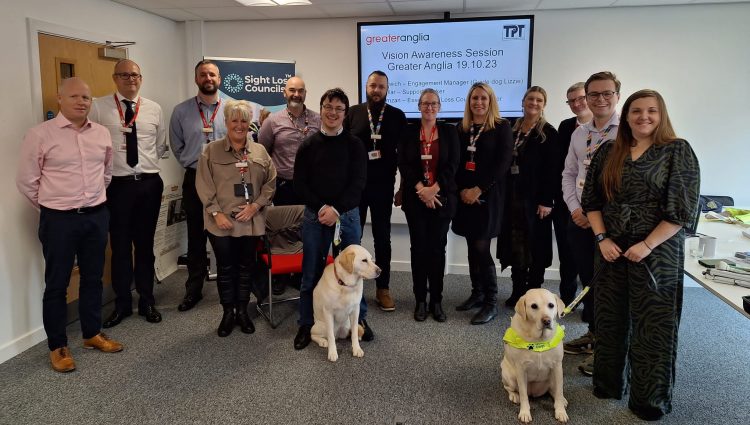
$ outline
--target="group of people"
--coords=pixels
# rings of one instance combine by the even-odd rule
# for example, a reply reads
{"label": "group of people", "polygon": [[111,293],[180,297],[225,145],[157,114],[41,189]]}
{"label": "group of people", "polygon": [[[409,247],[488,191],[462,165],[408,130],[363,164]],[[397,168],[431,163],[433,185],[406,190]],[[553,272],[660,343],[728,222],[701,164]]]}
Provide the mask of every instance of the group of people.
{"label": "group of people", "polygon": [[[640,418],[655,419],[670,411],[682,293],[683,229],[694,219],[699,187],[699,164],[689,144],[675,135],[660,93],[641,89],[626,100],[621,117],[616,114],[621,84],[611,72],[599,72],[567,89],[567,102],[575,116],[562,122],[557,130],[545,120],[546,90],[535,85],[523,97],[523,116],[513,123],[501,117],[497,97],[490,85],[478,81],[468,91],[463,119],[456,126],[438,120],[441,104],[439,92],[428,87],[419,96],[420,121],[408,124],[403,112],[387,103],[388,76],[377,70],[366,81],[366,102],[352,106],[342,89],[330,89],[321,96],[319,112],[307,109],[304,80],[292,76],[283,88],[287,106],[263,118],[255,144],[249,134],[257,111],[246,101],[223,101],[217,93],[222,80],[217,65],[205,59],[194,67],[198,94],[175,106],[168,129],[173,155],[185,169],[182,194],[188,229],[188,279],[178,311],[188,311],[200,302],[207,273],[206,240],[210,241],[217,260],[217,287],[223,314],[216,333],[226,337],[236,325],[245,333],[255,332],[248,310],[258,238],[266,232],[266,215],[271,205],[304,205],[302,232],[303,264],[295,350],[310,344],[313,292],[330,253],[360,242],[369,210],[377,264],[383,271],[376,283],[376,302],[383,311],[396,310],[389,286],[391,250],[390,227],[392,204],[403,206],[410,235],[415,321],[446,321],[442,298],[448,228],[466,239],[472,292],[455,310],[477,310],[470,323],[485,324],[497,317],[497,275],[490,242],[498,238],[496,255],[502,268],[511,267],[512,294],[505,304],[513,307],[527,289],[540,287],[551,263],[553,222],[560,256],[560,296],[567,305],[577,294],[577,280],[594,290],[584,298],[583,319],[590,325],[587,334],[564,345],[567,353],[594,353],[580,368],[593,376],[596,397],[620,398],[630,386],[630,407]],[[136,284],[138,313],[151,323],[162,321],[153,296],[154,234],[163,187],[158,162],[166,150],[166,127],[160,106],[138,94],[143,77],[135,61],[123,60],[114,65],[115,94],[93,100],[87,84],[77,77],[62,81],[58,96],[59,116],[29,130],[22,145],[17,187],[40,212],[39,236],[46,264],[43,312],[53,370],[64,372],[75,369],[65,333],[66,291],[75,259],[80,269],[79,312],[85,347],[110,352],[122,351],[122,345],[101,332],[132,315],[131,282]],[[107,232],[112,246],[112,283],[116,296],[115,309],[101,322],[102,278]],[[366,320],[367,304],[363,295],[359,314],[363,340],[375,337]],[[401,174],[400,189],[394,194],[397,169]]]}

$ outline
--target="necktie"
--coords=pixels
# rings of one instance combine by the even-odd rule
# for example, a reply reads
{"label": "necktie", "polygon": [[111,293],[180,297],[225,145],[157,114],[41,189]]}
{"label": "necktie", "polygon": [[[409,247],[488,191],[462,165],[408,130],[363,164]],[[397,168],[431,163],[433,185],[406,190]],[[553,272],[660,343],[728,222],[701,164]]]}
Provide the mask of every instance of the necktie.
{"label": "necktie", "polygon": [[[136,125],[134,121],[131,127],[132,131],[128,133],[125,133],[126,143],[126,162],[131,167],[135,167],[138,162],[138,155],[137,142]],[[133,102],[129,100],[123,100],[126,106],[125,118],[125,122],[128,123],[132,120],[134,115],[133,106]]]}

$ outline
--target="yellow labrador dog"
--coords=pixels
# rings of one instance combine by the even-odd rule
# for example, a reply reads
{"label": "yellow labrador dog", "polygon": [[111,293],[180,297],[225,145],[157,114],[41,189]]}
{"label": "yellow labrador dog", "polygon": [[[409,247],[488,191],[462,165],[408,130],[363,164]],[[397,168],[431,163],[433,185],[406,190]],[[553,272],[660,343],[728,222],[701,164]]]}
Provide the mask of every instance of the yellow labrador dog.
{"label": "yellow labrador dog", "polygon": [[519,420],[525,424],[532,421],[528,396],[539,397],[548,392],[554,398],[555,418],[565,424],[569,419],[566,411],[567,401],[563,394],[563,328],[556,322],[564,308],[564,304],[558,296],[545,289],[530,289],[520,298],[515,307],[516,314],[511,318],[511,326],[506,332],[504,338],[504,357],[501,364],[502,382],[512,403],[520,404]]}
{"label": "yellow labrador dog", "polygon": [[353,357],[363,357],[364,353],[359,344],[358,320],[363,289],[363,278],[373,279],[379,276],[381,269],[373,262],[371,254],[364,248],[358,245],[350,245],[339,254],[333,263],[328,265],[313,292],[314,324],[311,330],[311,339],[321,347],[328,348],[328,360],[335,362],[338,358],[335,339],[351,336]]}

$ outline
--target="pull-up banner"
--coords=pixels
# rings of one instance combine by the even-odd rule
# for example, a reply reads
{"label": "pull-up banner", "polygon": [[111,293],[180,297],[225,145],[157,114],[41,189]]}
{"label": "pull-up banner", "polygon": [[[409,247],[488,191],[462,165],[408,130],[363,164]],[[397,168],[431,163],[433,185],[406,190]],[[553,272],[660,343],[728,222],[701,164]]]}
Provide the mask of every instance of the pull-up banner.
{"label": "pull-up banner", "polygon": [[286,106],[286,101],[283,96],[283,90],[289,78],[295,75],[295,62],[274,60],[215,57],[205,57],[204,59],[210,60],[216,64],[219,69],[222,80],[220,88],[220,97],[224,99],[246,100],[271,111],[275,111]]}

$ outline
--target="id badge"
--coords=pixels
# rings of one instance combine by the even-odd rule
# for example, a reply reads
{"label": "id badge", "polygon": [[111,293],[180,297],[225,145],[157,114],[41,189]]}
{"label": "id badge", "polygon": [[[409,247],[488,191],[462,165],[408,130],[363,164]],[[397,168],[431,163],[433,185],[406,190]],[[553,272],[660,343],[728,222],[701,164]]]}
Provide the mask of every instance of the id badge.
{"label": "id badge", "polygon": [[472,161],[467,161],[465,164],[465,169],[469,171],[475,171],[476,165],[476,163]]}
{"label": "id badge", "polygon": [[469,145],[466,150],[470,152],[476,152],[476,147],[474,146]]}
{"label": "id badge", "polygon": [[123,143],[118,146],[118,151],[121,152],[127,152],[127,144],[125,143]]}
{"label": "id badge", "polygon": [[382,135],[378,134],[371,134],[371,139],[374,140],[380,140],[382,139]]}
{"label": "id badge", "polygon": [[577,186],[579,189],[583,189],[585,184],[585,179],[583,179],[579,178],[578,180],[577,178]]}
{"label": "id badge", "polygon": [[421,160],[430,160],[432,159],[432,155],[430,154],[424,155],[424,154],[420,156]]}
{"label": "id badge", "polygon": [[132,127],[120,127],[119,130],[120,132],[125,133],[127,134],[132,133]]}
{"label": "id badge", "polygon": [[213,133],[213,128],[211,127],[204,127],[203,129],[202,127],[202,132],[207,134],[209,133]]}
{"label": "id badge", "polygon": [[247,184],[243,184],[239,183],[241,184],[234,184],[234,192],[235,196],[243,198],[245,198],[245,192],[247,188],[247,191],[248,199],[252,199],[252,187]]}
{"label": "id badge", "polygon": [[512,175],[517,175],[520,173],[520,169],[518,165],[513,165],[510,167],[510,171]]}
{"label": "id badge", "polygon": [[591,159],[584,159],[583,161],[583,165],[587,167],[591,164]]}
{"label": "id badge", "polygon": [[248,162],[244,161],[239,162],[235,163],[235,167],[240,168],[247,168],[248,166]]}
{"label": "id badge", "polygon": [[368,154],[369,160],[374,160],[379,159],[381,158],[381,154],[380,150],[372,150],[374,151],[369,151]]}

